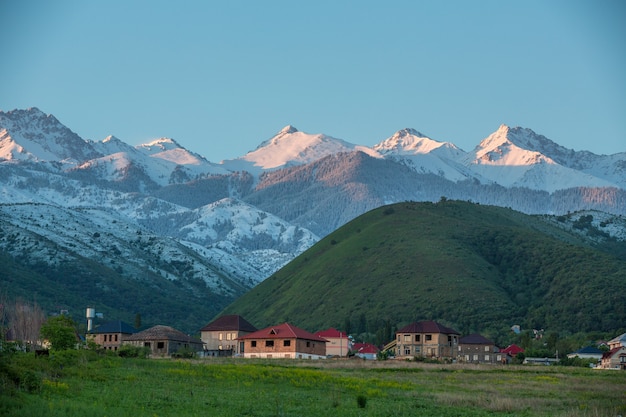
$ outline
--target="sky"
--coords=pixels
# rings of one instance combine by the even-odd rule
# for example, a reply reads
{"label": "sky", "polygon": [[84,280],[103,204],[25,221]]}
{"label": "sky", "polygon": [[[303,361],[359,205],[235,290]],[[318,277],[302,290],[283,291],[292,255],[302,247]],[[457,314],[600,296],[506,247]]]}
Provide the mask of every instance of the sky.
{"label": "sky", "polygon": [[214,1],[23,0],[0,2],[0,111],[35,107],[54,116],[84,139],[101,140],[111,134],[133,146],[166,136],[213,162],[243,156],[289,124],[306,133],[323,133],[358,145],[374,146],[402,128],[414,128],[435,140],[452,142],[468,152],[502,124],[529,128],[568,148],[606,154],[626,151],[626,4],[621,0],[598,0],[354,1]]}

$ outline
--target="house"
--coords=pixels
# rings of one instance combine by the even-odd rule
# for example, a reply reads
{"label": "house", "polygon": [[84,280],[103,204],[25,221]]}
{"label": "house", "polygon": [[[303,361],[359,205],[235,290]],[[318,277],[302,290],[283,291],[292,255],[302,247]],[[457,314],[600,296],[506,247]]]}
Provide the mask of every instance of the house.
{"label": "house", "polygon": [[504,355],[508,355],[509,358],[516,358],[518,354],[523,353],[524,353],[524,349],[514,344],[512,344],[501,350],[499,351]]}
{"label": "house", "polygon": [[402,358],[425,357],[439,359],[456,359],[459,333],[452,329],[442,325],[434,321],[422,321],[412,323],[400,329],[396,333],[396,358]]}
{"label": "house", "polygon": [[201,335],[201,339],[204,344],[205,354],[209,356],[230,356],[240,354],[242,350],[240,344],[241,342],[237,342],[238,338],[257,331],[257,328],[251,324],[242,317],[238,315],[225,315],[220,317],[203,327],[200,331]]}
{"label": "house", "polygon": [[145,347],[150,348],[152,357],[168,357],[183,349],[193,352],[199,352],[203,350],[203,344],[201,340],[189,336],[180,331],[168,326],[158,325],[126,337],[123,341],[124,345],[128,344],[138,347]]}
{"label": "house", "polygon": [[372,344],[368,343],[355,343],[353,347],[353,351],[355,352],[355,356],[363,359],[372,360],[376,360],[379,351],[378,347]]}
{"label": "house", "polygon": [[577,357],[583,359],[590,359],[595,360],[599,362],[602,358],[604,352],[595,347],[591,346],[586,347],[582,348],[575,352],[568,354],[567,357],[571,359]]}
{"label": "house", "polygon": [[238,342],[243,342],[243,348],[242,353],[245,358],[281,358],[304,359],[318,359],[326,357],[326,346],[327,340],[287,323],[268,327],[238,338]]}
{"label": "house", "polygon": [[605,369],[617,369],[626,370],[626,346],[617,346],[609,351],[604,353],[601,360],[600,368]]}
{"label": "house", "polygon": [[486,363],[490,364],[495,363],[501,363],[506,362],[506,354],[502,354],[492,341],[479,334],[473,334],[460,338],[458,342],[458,360],[462,362],[471,363]]}
{"label": "house", "polygon": [[612,339],[607,342],[608,344],[609,350],[611,350],[617,347],[621,347],[626,346],[626,333],[624,333]]}
{"label": "house", "polygon": [[351,342],[346,333],[340,331],[333,328],[329,328],[329,329],[321,331],[316,332],[315,335],[322,338],[327,340],[326,347],[326,355],[328,356],[347,357],[352,347]]}
{"label": "house", "polygon": [[105,323],[92,330],[86,334],[87,341],[92,341],[102,347],[103,349],[117,351],[125,338],[137,332],[137,330],[128,324],[120,320]]}

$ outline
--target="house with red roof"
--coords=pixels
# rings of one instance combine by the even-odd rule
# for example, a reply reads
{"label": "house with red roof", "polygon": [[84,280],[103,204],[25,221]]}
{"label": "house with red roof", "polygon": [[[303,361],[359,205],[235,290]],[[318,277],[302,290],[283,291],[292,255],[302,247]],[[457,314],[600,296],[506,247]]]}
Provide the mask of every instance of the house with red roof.
{"label": "house with red roof", "polygon": [[396,358],[402,358],[425,357],[439,359],[456,359],[458,347],[458,337],[461,335],[457,331],[434,321],[421,321],[412,323],[400,329],[396,333]]}
{"label": "house with red roof", "polygon": [[357,357],[364,359],[371,360],[376,360],[380,349],[376,346],[372,344],[368,343],[355,343],[353,346],[353,351]]}
{"label": "house with red roof", "polygon": [[601,360],[600,368],[605,369],[617,369],[626,370],[626,347],[622,346],[616,346],[609,351],[604,353]]}
{"label": "house with red roof", "polygon": [[520,353],[524,353],[524,349],[514,344],[512,344],[501,350],[499,351],[503,354],[505,354],[509,356],[509,357],[514,358]]}
{"label": "house with red roof", "polygon": [[243,343],[243,349],[240,353],[246,358],[280,358],[303,359],[317,359],[326,358],[326,346],[327,340],[314,334],[287,323],[282,324],[265,328],[238,338],[237,340]]}
{"label": "house with red roof", "polygon": [[327,340],[326,347],[326,355],[328,356],[347,357],[352,347],[351,345],[351,341],[346,333],[333,328],[330,328],[326,330],[316,332],[315,335]]}
{"label": "house with red roof", "polygon": [[470,334],[459,339],[458,346],[458,359],[460,362],[473,363],[485,363],[489,364],[494,363],[501,363],[506,362],[506,354],[502,354],[497,347],[494,342],[479,334]]}
{"label": "house with red roof", "polygon": [[256,331],[258,329],[242,317],[238,315],[224,315],[209,323],[200,330],[202,340],[204,344],[204,351],[206,356],[229,356],[241,354],[242,345],[236,339]]}

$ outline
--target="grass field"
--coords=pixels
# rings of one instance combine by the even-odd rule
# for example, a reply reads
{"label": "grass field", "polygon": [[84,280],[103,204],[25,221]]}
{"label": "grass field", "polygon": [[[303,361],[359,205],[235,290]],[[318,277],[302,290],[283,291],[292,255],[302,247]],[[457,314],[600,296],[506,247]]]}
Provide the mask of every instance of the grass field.
{"label": "grass field", "polygon": [[[611,416],[626,415],[626,372],[592,370],[583,368],[444,365],[389,361],[369,362],[358,360],[299,361],[226,359],[214,360],[155,360],[122,358],[75,351],[44,358],[21,355],[13,356],[11,364],[5,364],[0,397],[0,416],[40,417],[188,416],[531,416]],[[7,376],[11,369],[21,369],[23,374],[17,387],[10,385]]]}

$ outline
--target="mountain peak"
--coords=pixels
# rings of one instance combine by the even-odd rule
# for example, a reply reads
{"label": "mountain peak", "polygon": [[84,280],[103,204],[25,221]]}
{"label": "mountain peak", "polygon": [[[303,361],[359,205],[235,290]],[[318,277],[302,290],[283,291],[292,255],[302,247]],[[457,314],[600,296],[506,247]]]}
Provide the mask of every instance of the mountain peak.
{"label": "mountain peak", "polygon": [[290,125],[287,125],[281,129],[279,133],[280,134],[289,134],[298,132],[298,131],[294,126]]}

